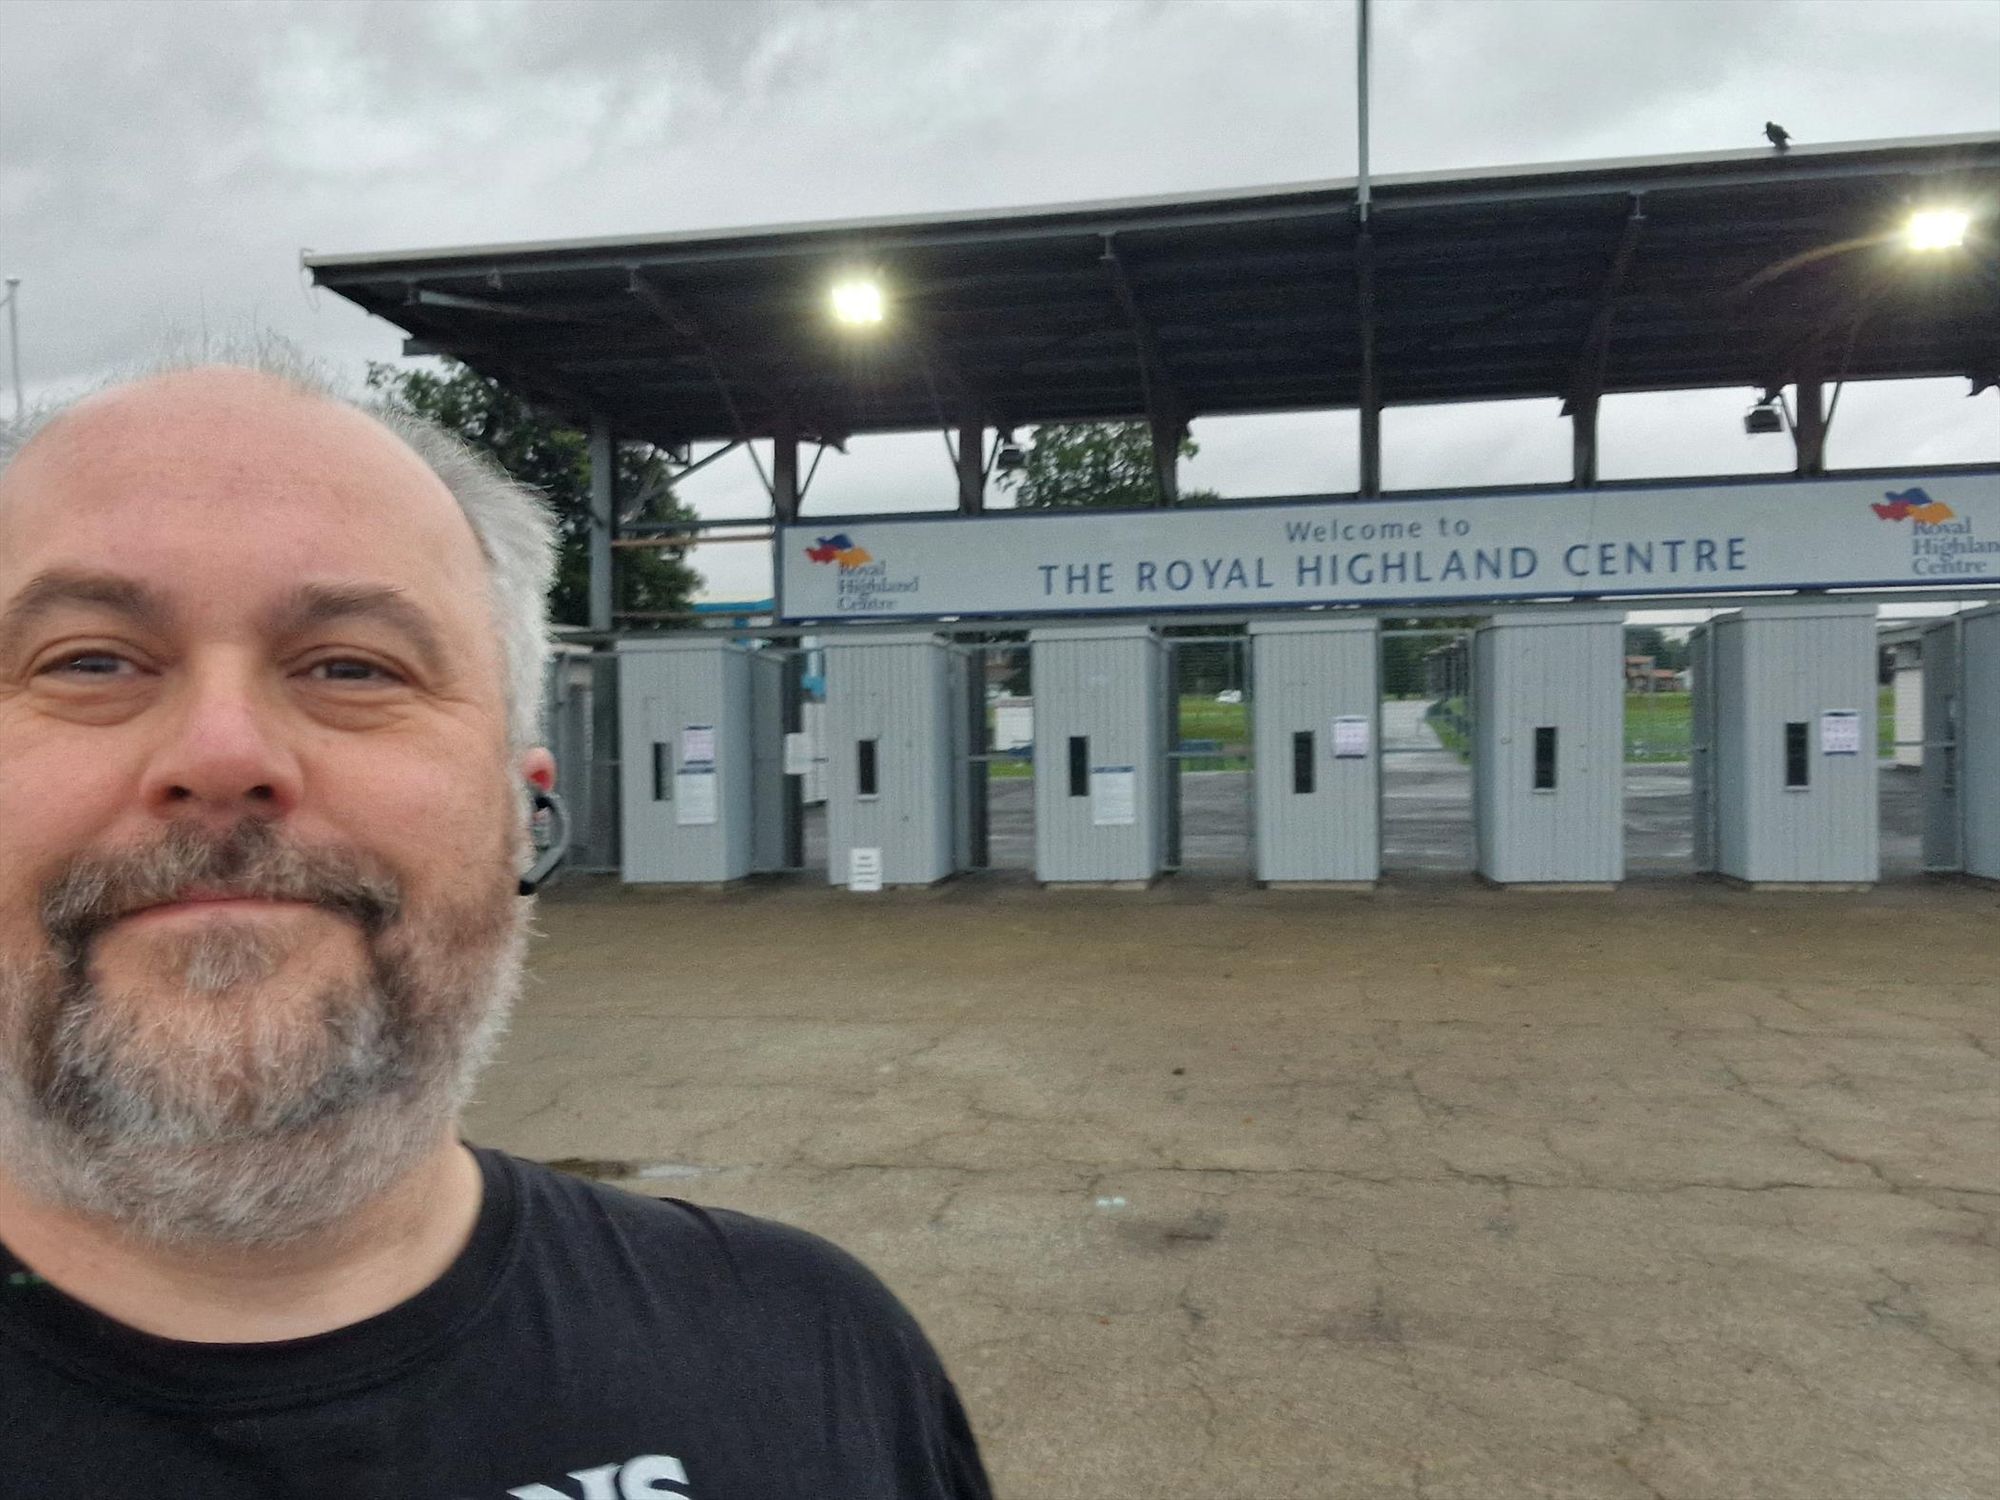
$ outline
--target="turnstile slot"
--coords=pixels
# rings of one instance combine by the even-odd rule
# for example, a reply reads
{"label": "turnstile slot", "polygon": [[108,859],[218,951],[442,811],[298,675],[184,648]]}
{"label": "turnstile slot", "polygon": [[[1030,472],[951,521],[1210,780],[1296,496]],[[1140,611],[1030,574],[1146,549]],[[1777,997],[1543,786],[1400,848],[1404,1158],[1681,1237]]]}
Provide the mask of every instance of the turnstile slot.
{"label": "turnstile slot", "polygon": [[871,738],[857,740],[857,797],[875,797],[879,795],[878,776],[878,740]]}
{"label": "turnstile slot", "polygon": [[1802,789],[1809,786],[1808,722],[1791,720],[1785,724],[1785,784],[1788,789]]}
{"label": "turnstile slot", "polygon": [[1539,791],[1554,791],[1557,785],[1557,740],[1558,730],[1556,726],[1537,726],[1534,733],[1533,789]]}

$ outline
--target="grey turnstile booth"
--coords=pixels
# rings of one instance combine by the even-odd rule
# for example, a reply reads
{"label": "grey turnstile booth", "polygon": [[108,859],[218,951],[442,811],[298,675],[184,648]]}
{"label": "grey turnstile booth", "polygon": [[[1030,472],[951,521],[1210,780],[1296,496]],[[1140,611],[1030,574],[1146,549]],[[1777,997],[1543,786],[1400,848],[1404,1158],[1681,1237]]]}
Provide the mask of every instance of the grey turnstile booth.
{"label": "grey turnstile booth", "polygon": [[1277,884],[1373,884],[1380,875],[1379,628],[1374,619],[1340,616],[1260,621],[1250,623],[1255,799],[1254,865],[1257,880]]}
{"label": "grey turnstile booth", "polygon": [[1611,885],[1623,878],[1624,669],[1622,612],[1592,611],[1525,612],[1496,618],[1479,627],[1473,638],[1473,775],[1478,874],[1496,884]]}
{"label": "grey turnstile booth", "polygon": [[1927,871],[1964,874],[2000,881],[2000,606],[1989,606],[1930,625],[1922,635],[1924,721],[1921,777],[1924,867]]}
{"label": "grey turnstile booth", "polygon": [[752,649],[723,639],[627,639],[617,643],[621,710],[622,876],[629,883],[715,883],[741,879],[753,870],[752,787]]}
{"label": "grey turnstile booth", "polygon": [[1746,606],[1696,629],[1691,639],[1693,723],[1692,767],[1696,869],[1752,884],[1870,884],[1880,874],[1875,605],[1829,601]]}
{"label": "grey turnstile booth", "polygon": [[1166,651],[1156,634],[1142,626],[1043,627],[1029,632],[1034,703],[1035,820],[1036,874],[1043,883],[1149,883],[1163,870],[1166,839],[1165,736]]}
{"label": "grey turnstile booth", "polygon": [[952,654],[946,641],[932,635],[904,633],[829,636],[825,643],[828,865],[830,882],[842,885],[871,876],[886,885],[935,883],[954,874],[958,840],[954,792],[957,735],[954,723],[964,712],[963,693],[953,694]]}

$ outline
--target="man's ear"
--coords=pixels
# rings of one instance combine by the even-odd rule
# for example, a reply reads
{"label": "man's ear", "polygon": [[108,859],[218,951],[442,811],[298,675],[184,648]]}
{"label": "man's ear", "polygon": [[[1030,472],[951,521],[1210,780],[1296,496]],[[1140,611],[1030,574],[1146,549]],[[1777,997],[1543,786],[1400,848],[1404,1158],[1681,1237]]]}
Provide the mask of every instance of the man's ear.
{"label": "man's ear", "polygon": [[519,774],[522,779],[544,792],[554,791],[557,780],[557,764],[553,755],[546,747],[538,746],[524,752],[519,763]]}

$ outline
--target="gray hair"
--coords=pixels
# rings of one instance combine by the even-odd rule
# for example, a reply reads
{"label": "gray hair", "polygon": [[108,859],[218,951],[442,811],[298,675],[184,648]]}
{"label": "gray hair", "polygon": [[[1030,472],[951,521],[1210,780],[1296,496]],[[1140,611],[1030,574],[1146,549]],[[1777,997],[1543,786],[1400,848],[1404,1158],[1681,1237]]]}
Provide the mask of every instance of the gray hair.
{"label": "gray hair", "polygon": [[269,376],[299,392],[359,411],[380,423],[413,450],[452,495],[470,525],[486,561],[490,612],[501,650],[510,752],[517,754],[543,741],[543,675],[550,647],[546,600],[555,573],[557,545],[555,521],[546,501],[447,429],[382,401],[355,400],[327,370],[288,341],[266,332],[222,340],[184,340],[142,365],[125,370],[81,394],[31,410],[18,422],[0,425],[0,474],[30,442],[90,395],[152,376],[210,367],[242,369]]}

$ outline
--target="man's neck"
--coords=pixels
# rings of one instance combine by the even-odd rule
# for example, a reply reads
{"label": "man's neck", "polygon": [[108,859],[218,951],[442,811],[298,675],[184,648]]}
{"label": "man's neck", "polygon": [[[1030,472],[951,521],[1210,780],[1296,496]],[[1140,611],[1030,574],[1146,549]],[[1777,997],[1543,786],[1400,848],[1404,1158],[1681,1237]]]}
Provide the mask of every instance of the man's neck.
{"label": "man's neck", "polygon": [[397,1305],[438,1280],[470,1240],[483,1195],[480,1168],[468,1149],[448,1134],[433,1152],[377,1199],[324,1234],[277,1248],[206,1246],[166,1249],[134,1241],[115,1225],[59,1210],[28,1197],[0,1169],[0,1239],[22,1263],[64,1293],[130,1327],[165,1338],[210,1343],[265,1342],[310,1336],[359,1322]]}

